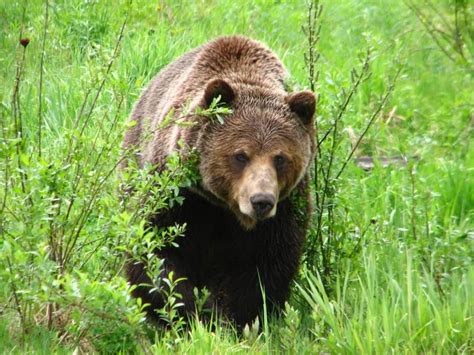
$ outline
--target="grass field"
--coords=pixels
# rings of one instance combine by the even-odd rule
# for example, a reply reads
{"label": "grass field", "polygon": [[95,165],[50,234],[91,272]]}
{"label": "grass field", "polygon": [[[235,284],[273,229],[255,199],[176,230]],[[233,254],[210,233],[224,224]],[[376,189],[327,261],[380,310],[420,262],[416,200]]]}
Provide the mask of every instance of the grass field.
{"label": "grass field", "polygon": [[[319,97],[317,112],[319,141],[330,132],[322,144],[317,173],[329,176],[324,187],[315,184],[314,197],[328,196],[325,202],[317,204],[302,267],[282,317],[269,316],[241,335],[217,318],[210,326],[196,321],[185,328],[169,307],[170,329],[164,331],[145,324],[140,304],[131,298],[122,270],[124,252],[139,252],[142,241],[149,242],[143,222],[116,198],[122,179],[116,170],[121,155],[120,146],[128,115],[141,90],[157,72],[176,57],[213,38],[227,34],[243,34],[266,43],[279,55],[291,74],[294,89],[312,87],[305,55],[308,51],[308,9],[305,1],[124,1],[1,1],[0,6],[0,101],[0,353],[69,353],[76,351],[106,353],[337,353],[474,353],[474,306],[474,151],[472,147],[474,119],[474,5],[468,1],[433,1],[433,8],[420,1],[376,0],[322,1],[323,10],[315,25],[322,27],[315,48],[319,78],[314,84]],[[352,149],[356,159],[368,155],[375,163],[369,172],[362,169],[353,160],[343,167]],[[445,36],[434,38],[416,15],[420,10]],[[163,203],[171,201],[177,176],[172,175],[170,184],[162,177]],[[452,47],[449,35],[454,27],[463,35]],[[355,150],[354,146],[373,116],[374,120]],[[465,11],[453,16],[454,3]],[[19,38],[30,38],[28,46],[20,45]],[[396,162],[386,167],[380,162],[386,159]]]}

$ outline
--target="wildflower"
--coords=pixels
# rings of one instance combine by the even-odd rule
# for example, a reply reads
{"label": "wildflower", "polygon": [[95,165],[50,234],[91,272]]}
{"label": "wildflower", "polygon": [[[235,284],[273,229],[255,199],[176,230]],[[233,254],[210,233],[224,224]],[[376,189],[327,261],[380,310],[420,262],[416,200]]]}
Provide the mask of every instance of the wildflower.
{"label": "wildflower", "polygon": [[30,41],[30,39],[28,38],[24,38],[20,39],[20,44],[24,47],[26,48]]}

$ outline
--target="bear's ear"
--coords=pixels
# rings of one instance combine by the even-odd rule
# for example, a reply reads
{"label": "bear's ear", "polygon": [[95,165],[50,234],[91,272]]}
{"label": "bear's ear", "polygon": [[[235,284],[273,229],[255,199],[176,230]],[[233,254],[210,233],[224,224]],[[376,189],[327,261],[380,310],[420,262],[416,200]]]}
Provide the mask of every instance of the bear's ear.
{"label": "bear's ear", "polygon": [[316,98],[313,92],[309,91],[303,91],[295,93],[288,95],[285,99],[286,103],[288,104],[292,112],[296,113],[299,117],[304,125],[312,124],[313,118],[315,112],[316,104]]}
{"label": "bear's ear", "polygon": [[204,102],[206,107],[209,107],[215,98],[219,96],[221,97],[220,102],[221,103],[229,105],[231,104],[235,97],[235,94],[231,86],[225,81],[221,79],[215,79],[210,81],[207,86],[205,90],[204,97]]}

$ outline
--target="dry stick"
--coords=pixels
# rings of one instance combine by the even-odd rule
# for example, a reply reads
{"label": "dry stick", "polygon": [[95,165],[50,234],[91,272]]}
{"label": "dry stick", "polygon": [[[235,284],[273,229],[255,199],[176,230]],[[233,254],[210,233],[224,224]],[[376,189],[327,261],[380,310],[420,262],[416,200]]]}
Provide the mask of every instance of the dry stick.
{"label": "dry stick", "polygon": [[394,77],[390,84],[390,85],[381,102],[376,109],[372,115],[362,134],[359,137],[348,156],[345,160],[341,168],[336,176],[336,181],[343,172],[349,162],[363,139],[370,128],[382,110],[385,106],[390,96],[393,92],[396,82],[401,71],[401,67],[399,67],[396,72]]}
{"label": "dry stick", "polygon": [[40,158],[42,154],[42,123],[43,125],[42,100],[43,77],[44,67],[44,62],[45,46],[47,34],[48,20],[48,9],[49,7],[48,0],[45,0],[45,12],[44,27],[42,47],[40,63],[40,74],[39,83],[38,106],[38,154]]}
{"label": "dry stick", "polygon": [[[20,183],[23,194],[26,194],[26,182],[28,178],[27,174],[23,167],[21,160],[21,153],[24,147],[24,143],[23,126],[21,112],[21,104],[19,94],[20,90],[21,76],[25,64],[26,48],[29,42],[28,38],[25,43],[22,41],[23,31],[26,9],[26,0],[25,3],[21,21],[21,25],[19,37],[19,41],[23,47],[21,62],[17,62],[17,67],[15,83],[12,98],[12,111],[14,119],[15,138],[19,138],[16,145],[17,157],[17,163],[20,174]],[[27,195],[27,200],[32,207],[33,203],[31,196]]]}
{"label": "dry stick", "polygon": [[[307,15],[307,27],[302,26],[303,33],[306,35],[308,48],[304,56],[305,62],[308,72],[308,79],[311,91],[315,91],[317,82],[319,77],[319,72],[315,72],[315,66],[319,58],[319,54],[316,49],[319,38],[321,27],[318,23],[322,10],[322,6],[320,5],[318,0],[311,0],[308,2]],[[318,215],[322,213],[320,197],[319,178],[319,157],[321,153],[321,147],[318,143],[318,138],[319,128],[317,119],[315,119],[314,123],[316,144],[313,162],[313,177],[315,205],[315,210]],[[310,247],[314,249],[318,245],[311,244]]]}

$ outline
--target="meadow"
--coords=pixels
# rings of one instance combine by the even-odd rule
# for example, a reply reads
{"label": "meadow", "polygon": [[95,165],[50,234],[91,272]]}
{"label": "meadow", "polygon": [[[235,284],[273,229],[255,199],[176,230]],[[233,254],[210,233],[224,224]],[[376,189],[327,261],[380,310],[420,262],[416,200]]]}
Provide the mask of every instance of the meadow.
{"label": "meadow", "polygon": [[[412,1],[384,0],[290,1],[280,0],[232,1],[225,0],[199,1],[1,1],[0,8],[0,353],[8,353],[338,353],[474,353],[474,318],[474,151],[472,147],[474,120],[474,4],[468,0]],[[294,283],[291,297],[280,316],[267,315],[240,333],[221,318],[206,324],[196,319],[185,325],[176,312],[179,304],[172,293],[162,317],[170,324],[167,329],[153,327],[145,322],[142,303],[132,298],[122,271],[125,253],[141,255],[183,234],[178,226],[157,236],[148,231],[143,218],[148,212],[139,198],[118,198],[123,185],[134,184],[135,190],[155,192],[154,208],[164,209],[171,203],[179,203],[179,188],[193,183],[176,156],[168,173],[155,177],[136,170],[122,174],[117,170],[123,155],[120,146],[132,106],[150,79],[176,57],[218,36],[241,33],[265,43],[279,56],[291,74],[289,88],[314,90],[318,94],[317,119],[319,154],[312,169],[314,213],[299,274]]]}

